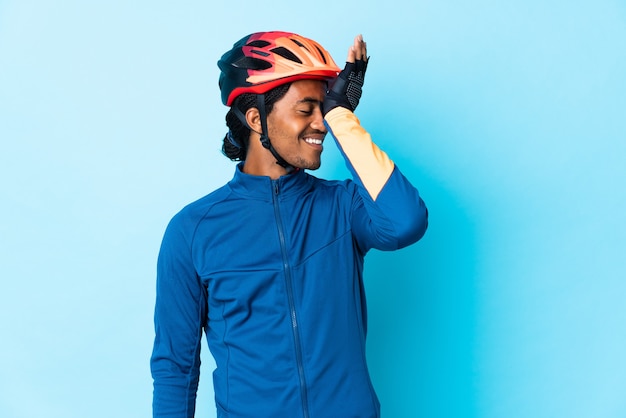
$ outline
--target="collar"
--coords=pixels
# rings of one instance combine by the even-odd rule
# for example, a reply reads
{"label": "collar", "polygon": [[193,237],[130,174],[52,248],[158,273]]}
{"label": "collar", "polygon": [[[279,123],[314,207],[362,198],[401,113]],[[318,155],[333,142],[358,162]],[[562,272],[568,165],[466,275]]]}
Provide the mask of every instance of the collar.
{"label": "collar", "polygon": [[245,162],[241,162],[237,164],[234,176],[228,185],[234,193],[251,198],[268,201],[272,201],[273,197],[277,192],[280,197],[283,198],[301,194],[308,190],[312,185],[312,177],[306,173],[304,169],[298,169],[290,174],[285,175],[273,181],[269,176],[259,176],[247,174],[242,171]]}

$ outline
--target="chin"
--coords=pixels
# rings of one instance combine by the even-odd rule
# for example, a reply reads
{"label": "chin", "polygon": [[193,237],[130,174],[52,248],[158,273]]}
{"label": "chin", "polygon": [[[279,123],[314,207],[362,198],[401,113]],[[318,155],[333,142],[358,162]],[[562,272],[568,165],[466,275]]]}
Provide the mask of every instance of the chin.
{"label": "chin", "polygon": [[317,162],[307,165],[309,166],[305,169],[311,170],[315,170],[319,169],[321,165],[321,161],[317,161]]}
{"label": "chin", "polygon": [[310,170],[316,170],[320,168],[321,164],[321,160],[313,161],[299,159],[301,160],[294,162],[293,166],[301,169]]}

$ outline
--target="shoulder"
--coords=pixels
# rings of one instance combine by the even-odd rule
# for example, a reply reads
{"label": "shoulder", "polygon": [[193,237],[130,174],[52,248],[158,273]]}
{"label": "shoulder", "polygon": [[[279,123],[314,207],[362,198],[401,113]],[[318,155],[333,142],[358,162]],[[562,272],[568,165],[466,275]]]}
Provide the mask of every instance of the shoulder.
{"label": "shoulder", "polygon": [[211,210],[216,205],[230,197],[231,191],[227,184],[212,192],[190,203],[185,206],[171,218],[167,228],[169,230],[175,229],[176,230],[188,232],[192,232],[202,220]]}
{"label": "shoulder", "polygon": [[313,190],[318,192],[327,193],[342,194],[346,193],[349,194],[353,194],[356,189],[356,185],[353,180],[349,179],[341,180],[329,180],[316,177],[308,173],[309,181],[311,182]]}

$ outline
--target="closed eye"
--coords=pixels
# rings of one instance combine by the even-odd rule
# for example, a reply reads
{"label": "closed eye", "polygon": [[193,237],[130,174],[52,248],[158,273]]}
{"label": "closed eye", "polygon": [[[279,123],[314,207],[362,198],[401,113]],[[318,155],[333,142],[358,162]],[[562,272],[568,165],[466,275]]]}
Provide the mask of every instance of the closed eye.
{"label": "closed eye", "polygon": [[296,109],[298,113],[304,116],[310,116],[319,108],[321,112],[322,101],[315,98],[307,97],[297,102],[299,103],[296,104],[303,107],[297,108]]}

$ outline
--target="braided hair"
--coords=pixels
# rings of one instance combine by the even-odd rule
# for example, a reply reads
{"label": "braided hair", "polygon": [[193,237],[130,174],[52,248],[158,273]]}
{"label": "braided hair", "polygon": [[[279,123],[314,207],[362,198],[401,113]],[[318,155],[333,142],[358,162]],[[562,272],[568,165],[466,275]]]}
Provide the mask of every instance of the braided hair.
{"label": "braided hair", "polygon": [[[237,97],[234,101],[225,118],[229,131],[223,139],[222,152],[225,156],[234,161],[243,161],[246,159],[249,143],[250,129],[243,123],[232,109],[235,106],[244,116],[248,109],[256,107],[256,94],[250,93],[244,93]],[[292,83],[287,83],[278,86],[265,93],[265,105],[267,113],[271,113],[274,104],[285,95]]]}

